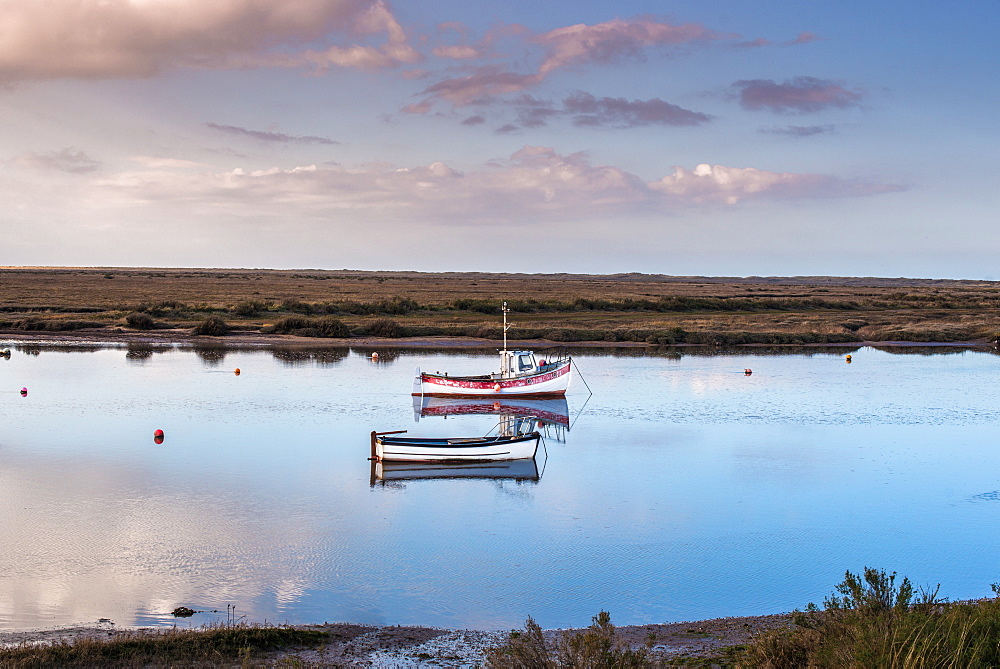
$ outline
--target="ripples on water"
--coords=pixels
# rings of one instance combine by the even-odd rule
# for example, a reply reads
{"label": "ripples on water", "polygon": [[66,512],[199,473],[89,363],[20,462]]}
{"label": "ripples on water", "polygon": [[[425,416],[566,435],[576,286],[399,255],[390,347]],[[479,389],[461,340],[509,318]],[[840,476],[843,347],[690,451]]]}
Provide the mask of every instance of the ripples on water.
{"label": "ripples on water", "polygon": [[[871,566],[895,570],[952,598],[989,595],[989,584],[1000,579],[998,477],[996,381],[1000,357],[980,351],[901,354],[869,349],[766,355],[745,351],[715,355],[610,355],[582,352],[576,357],[593,396],[577,381],[567,400],[569,431],[551,430],[538,477],[371,480],[367,434],[374,429],[409,429],[413,434],[466,436],[485,433],[497,422],[493,415],[426,416],[417,421],[409,395],[414,367],[470,374],[493,368],[494,356],[466,352],[386,351],[372,364],[366,351],[229,351],[221,348],[20,348],[0,365],[0,627],[20,628],[112,619],[121,625],[172,623],[169,612],[181,604],[202,611],[189,624],[226,619],[228,604],[251,620],[278,622],[342,621],[501,629],[519,626],[529,614],[546,627],[582,626],[604,608],[618,625],[785,611],[824,599],[847,570]],[[156,428],[166,431],[164,444],[152,443]]]}

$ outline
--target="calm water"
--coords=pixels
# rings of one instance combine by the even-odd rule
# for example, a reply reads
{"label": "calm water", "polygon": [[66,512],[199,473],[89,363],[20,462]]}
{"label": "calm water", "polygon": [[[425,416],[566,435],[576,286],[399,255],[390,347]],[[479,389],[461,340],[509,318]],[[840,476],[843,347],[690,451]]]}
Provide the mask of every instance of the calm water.
{"label": "calm water", "polygon": [[[414,434],[467,436],[484,433],[497,422],[493,415],[422,416],[417,422],[409,394],[414,368],[474,374],[494,367],[494,355],[427,351],[385,352],[377,364],[363,351],[295,352],[18,348],[0,367],[0,628],[23,628],[112,619],[119,625],[174,623],[168,612],[181,605],[201,611],[191,624],[226,619],[227,604],[249,620],[281,623],[336,621],[492,629],[519,627],[529,614],[545,627],[583,626],[603,608],[617,625],[787,611],[827,597],[846,571],[871,566],[894,570],[953,599],[987,595],[1000,576],[1000,357],[988,352],[890,353],[872,349],[789,355],[576,355],[592,397],[577,378],[564,408],[569,431],[556,420],[538,463],[539,475],[373,481],[367,455],[370,430],[408,429]],[[155,428],[167,433],[162,445],[152,441]]]}

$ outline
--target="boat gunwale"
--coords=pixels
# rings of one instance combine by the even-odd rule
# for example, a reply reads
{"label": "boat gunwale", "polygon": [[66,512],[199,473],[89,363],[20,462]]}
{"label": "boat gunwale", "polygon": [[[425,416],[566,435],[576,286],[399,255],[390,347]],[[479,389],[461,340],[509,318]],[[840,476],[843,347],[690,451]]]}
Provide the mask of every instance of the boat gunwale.
{"label": "boat gunwale", "polygon": [[511,377],[502,377],[494,374],[461,376],[455,376],[444,374],[427,372],[421,370],[421,379],[426,378],[454,381],[487,382],[499,382],[530,379],[534,377],[560,370],[564,367],[569,366],[573,360],[567,359],[545,365],[545,367],[529,374],[524,374]]}

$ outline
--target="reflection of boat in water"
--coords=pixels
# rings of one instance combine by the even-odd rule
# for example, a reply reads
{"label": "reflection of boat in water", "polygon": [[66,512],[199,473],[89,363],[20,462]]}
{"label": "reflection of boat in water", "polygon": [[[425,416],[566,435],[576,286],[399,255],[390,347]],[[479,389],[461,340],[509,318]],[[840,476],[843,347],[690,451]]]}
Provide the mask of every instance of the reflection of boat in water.
{"label": "reflection of boat in water", "polygon": [[568,356],[548,360],[536,358],[534,352],[525,350],[507,351],[507,305],[504,301],[502,310],[504,321],[504,346],[500,353],[500,370],[489,374],[470,376],[451,376],[447,374],[423,372],[418,368],[414,379],[412,395],[426,397],[468,397],[491,398],[510,396],[536,398],[564,396],[570,385],[572,366],[572,359]]}
{"label": "reflection of boat in water", "polygon": [[513,397],[505,397],[493,399],[452,398],[428,397],[414,397],[413,407],[415,420],[425,417],[463,415],[504,415],[537,418],[539,423],[570,427],[568,403],[565,398],[541,399],[536,400]]}
{"label": "reflection of boat in water", "polygon": [[534,458],[541,436],[537,431],[526,432],[501,430],[499,435],[462,438],[400,437],[404,430],[383,433],[371,432],[371,457],[376,461],[405,462],[480,462],[503,461]]}
{"label": "reflection of boat in water", "polygon": [[503,480],[524,481],[540,481],[540,471],[534,458],[509,461],[478,463],[423,463],[401,462],[372,462],[371,484],[377,482],[441,479]]}

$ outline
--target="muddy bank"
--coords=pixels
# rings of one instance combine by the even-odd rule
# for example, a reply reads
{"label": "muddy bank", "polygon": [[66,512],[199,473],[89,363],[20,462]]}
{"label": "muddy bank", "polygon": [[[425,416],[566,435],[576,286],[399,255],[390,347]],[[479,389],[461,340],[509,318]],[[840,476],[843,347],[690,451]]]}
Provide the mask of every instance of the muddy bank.
{"label": "muddy bank", "polygon": [[[415,626],[371,626],[342,623],[325,623],[314,625],[300,625],[296,628],[322,631],[328,635],[328,641],[318,648],[287,648],[269,655],[267,662],[286,666],[290,663],[300,663],[309,666],[368,667],[478,667],[485,661],[485,649],[501,645],[507,640],[508,631],[448,630]],[[726,650],[746,644],[755,634],[794,627],[789,613],[773,615],[725,618],[700,621],[624,626],[616,628],[618,641],[633,648],[647,648],[652,662],[677,661],[686,658],[707,659],[724,655]],[[0,646],[70,642],[86,638],[111,638],[129,631],[118,628],[112,621],[104,620],[95,623],[55,629],[0,632]],[[559,636],[571,630],[546,630],[546,639],[553,645]]]}

